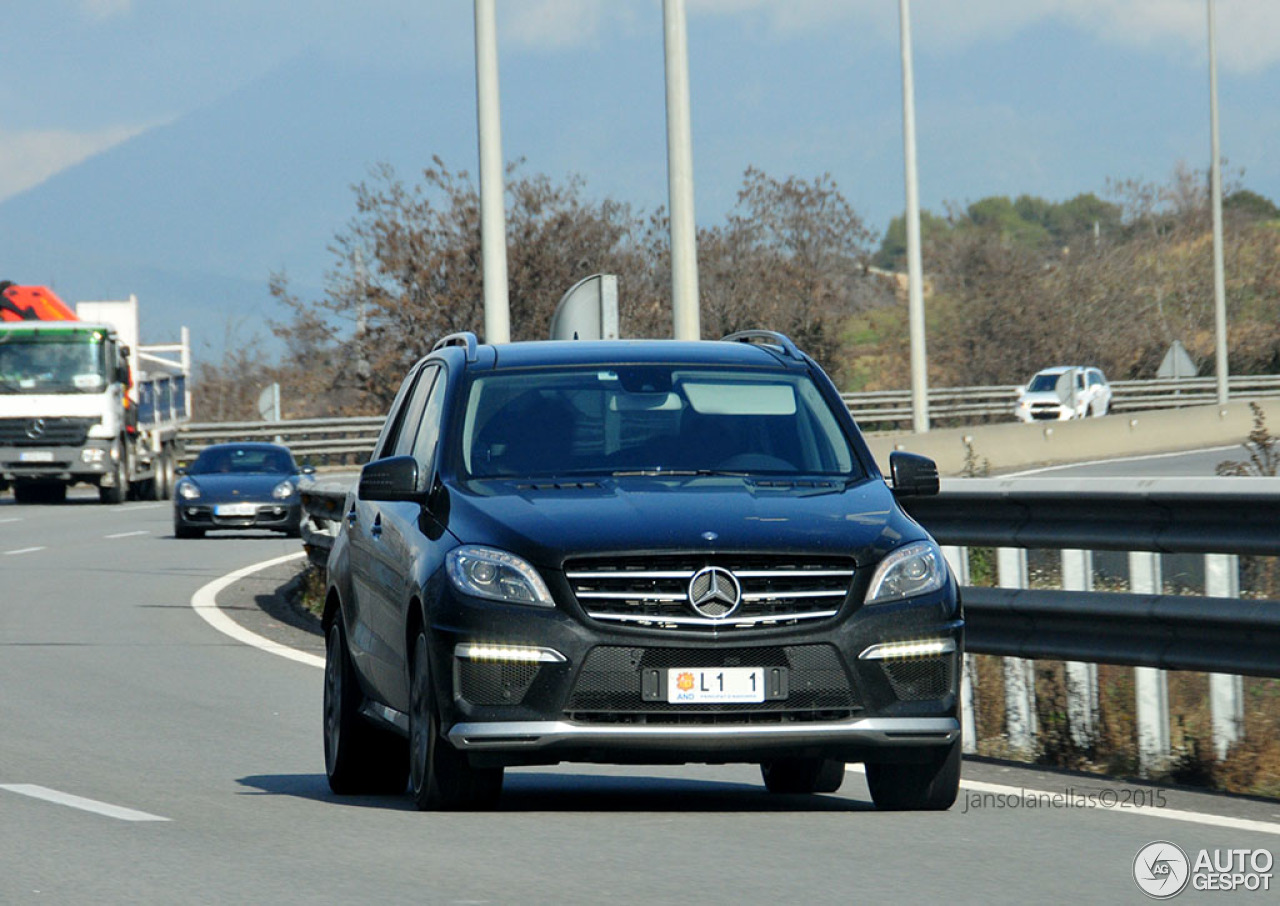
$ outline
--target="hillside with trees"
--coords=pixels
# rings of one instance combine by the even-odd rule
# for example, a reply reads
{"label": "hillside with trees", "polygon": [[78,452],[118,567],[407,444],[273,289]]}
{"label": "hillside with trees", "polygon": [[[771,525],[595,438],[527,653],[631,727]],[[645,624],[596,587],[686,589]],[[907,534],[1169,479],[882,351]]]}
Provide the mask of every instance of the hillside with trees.
{"label": "hillside with trees", "polygon": [[[1181,168],[1162,184],[1127,179],[1059,203],[1031,196],[991,197],[922,217],[930,379],[934,387],[1018,383],[1046,364],[1077,362],[1099,365],[1113,379],[1151,378],[1170,343],[1180,339],[1207,374],[1213,369],[1213,291],[1208,184],[1204,175]],[[441,334],[461,330],[483,331],[478,190],[473,178],[438,161],[412,184],[384,165],[354,189],[354,214],[331,242],[332,265],[323,298],[299,299],[282,273],[270,287],[281,308],[272,328],[288,350],[280,363],[270,363],[250,343],[219,364],[203,364],[196,380],[198,418],[212,420],[252,417],[258,387],[279,380],[287,417],[385,412],[405,371]],[[895,219],[879,242],[830,177],[778,179],[754,168],[746,170],[736,205],[722,223],[698,231],[703,336],[714,337],[749,326],[786,332],[818,359],[844,389],[901,389],[909,385],[902,218]],[[506,184],[509,285],[513,340],[543,339],[559,296],[578,279],[599,272],[618,274],[623,336],[670,336],[668,225],[663,210],[647,214],[611,199],[593,199],[579,178],[561,182],[511,166]],[[1280,212],[1274,202],[1235,184],[1227,187],[1224,228],[1231,373],[1244,374],[1280,372]]]}

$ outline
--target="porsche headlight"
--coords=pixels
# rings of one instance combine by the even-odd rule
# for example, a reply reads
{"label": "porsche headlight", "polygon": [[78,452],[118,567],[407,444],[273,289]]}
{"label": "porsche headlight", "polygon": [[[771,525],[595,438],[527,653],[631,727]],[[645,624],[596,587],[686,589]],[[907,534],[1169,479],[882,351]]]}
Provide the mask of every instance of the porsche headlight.
{"label": "porsche headlight", "polygon": [[946,580],[947,568],[940,550],[933,542],[923,541],[910,544],[892,552],[881,561],[873,575],[866,599],[867,603],[877,603],[903,599],[933,592],[942,588]]}
{"label": "porsche headlight", "polygon": [[296,487],[293,482],[289,480],[285,480],[276,485],[273,489],[272,494],[273,498],[279,500],[287,499],[295,493]]}
{"label": "porsche headlight", "polygon": [[524,560],[504,551],[476,546],[463,546],[453,550],[446,556],[446,571],[455,588],[466,594],[511,603],[553,607],[554,602],[546,585],[533,566]]}
{"label": "porsche headlight", "polygon": [[193,500],[198,499],[201,495],[200,489],[194,482],[184,479],[178,483],[176,490],[178,495],[182,498],[188,500]]}

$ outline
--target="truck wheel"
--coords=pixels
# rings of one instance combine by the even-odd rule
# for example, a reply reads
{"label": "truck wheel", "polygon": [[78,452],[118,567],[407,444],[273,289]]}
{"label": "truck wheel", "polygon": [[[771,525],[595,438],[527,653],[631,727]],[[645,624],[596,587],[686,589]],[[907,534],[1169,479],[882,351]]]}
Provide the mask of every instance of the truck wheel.
{"label": "truck wheel", "polygon": [[151,498],[158,501],[168,499],[171,492],[170,473],[171,465],[167,447],[163,447],[153,463],[153,477],[151,485]]}
{"label": "truck wheel", "polygon": [[126,452],[121,445],[117,445],[115,449],[117,456],[114,460],[112,469],[114,478],[114,486],[110,487],[99,485],[99,497],[101,502],[107,504],[118,504],[124,502],[128,493],[128,475],[126,457]]}
{"label": "truck wheel", "polygon": [[873,801],[878,809],[890,811],[917,810],[946,810],[952,806],[958,794],[961,769],[961,741],[957,738],[953,743],[933,753],[928,761],[921,763],[866,763],[866,779]]}

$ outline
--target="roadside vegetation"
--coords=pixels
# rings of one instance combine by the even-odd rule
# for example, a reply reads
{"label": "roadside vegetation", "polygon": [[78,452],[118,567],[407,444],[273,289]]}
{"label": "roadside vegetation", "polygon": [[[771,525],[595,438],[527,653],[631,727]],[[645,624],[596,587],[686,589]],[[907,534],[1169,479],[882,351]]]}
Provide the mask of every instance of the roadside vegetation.
{"label": "roadside vegetation", "polygon": [[[1151,378],[1172,341],[1180,340],[1205,371],[1214,349],[1210,216],[1205,175],[1180,167],[1161,185],[1127,179],[1059,203],[1031,196],[986,198],[922,216],[930,386],[1017,384],[1048,363],[1087,362],[1101,367],[1112,380]],[[384,165],[354,188],[354,213],[331,242],[333,260],[322,298],[302,298],[284,273],[273,276],[269,290],[277,303],[272,329],[286,351],[274,362],[252,340],[229,343],[227,360],[197,366],[195,411],[204,420],[256,418],[249,387],[279,381],[288,418],[383,413],[408,366],[446,332],[483,329],[478,193],[472,177],[437,160],[413,182]],[[699,230],[699,271],[703,335],[712,337],[750,326],[782,330],[813,354],[845,390],[897,390],[910,385],[902,219],[877,238],[831,178],[778,178],[752,167],[744,173],[738,201],[722,223]],[[621,329],[626,336],[670,336],[667,212],[642,213],[619,201],[593,198],[580,178],[557,181],[514,164],[507,174],[507,221],[512,337],[542,339],[559,296],[578,279],[601,272],[620,276]],[[1242,186],[1239,175],[1230,180],[1224,207],[1231,373],[1273,373],[1280,369],[1280,208]]]}

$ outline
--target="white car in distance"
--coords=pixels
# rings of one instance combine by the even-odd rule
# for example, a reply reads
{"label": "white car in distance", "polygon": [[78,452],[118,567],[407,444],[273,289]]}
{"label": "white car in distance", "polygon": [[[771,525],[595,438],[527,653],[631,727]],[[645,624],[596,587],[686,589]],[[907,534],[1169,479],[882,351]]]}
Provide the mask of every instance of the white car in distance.
{"label": "white car in distance", "polygon": [[1101,370],[1090,366],[1057,366],[1039,371],[1026,386],[1020,389],[1015,411],[1018,420],[1027,423],[1035,421],[1054,421],[1106,415],[1112,398],[1112,390]]}

